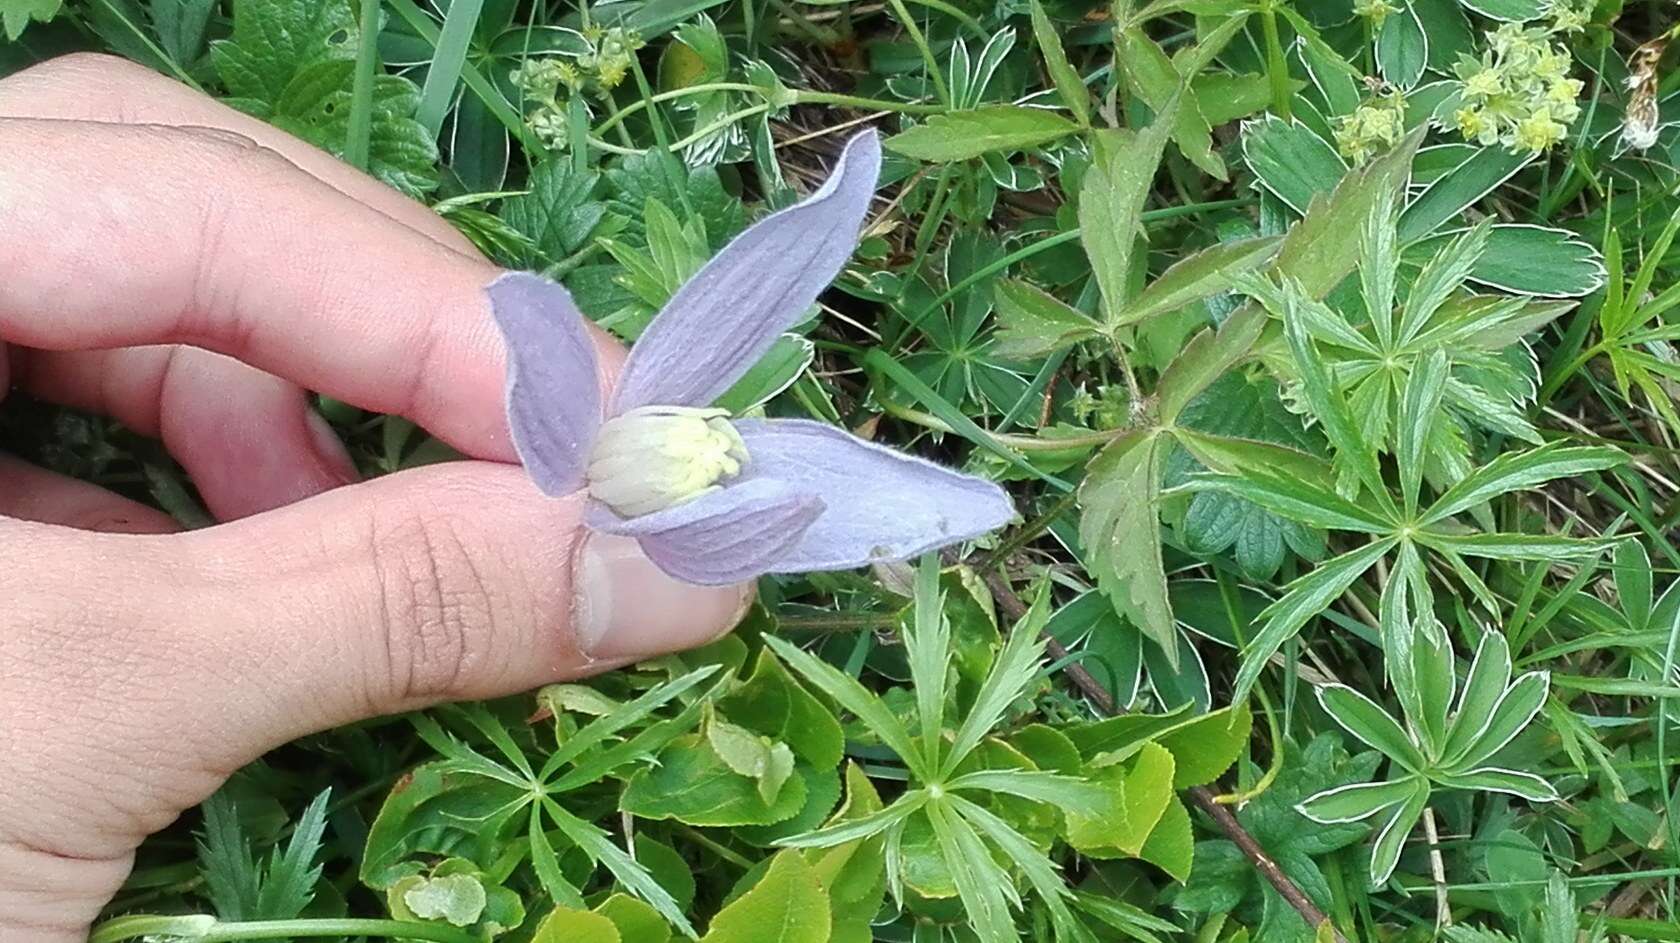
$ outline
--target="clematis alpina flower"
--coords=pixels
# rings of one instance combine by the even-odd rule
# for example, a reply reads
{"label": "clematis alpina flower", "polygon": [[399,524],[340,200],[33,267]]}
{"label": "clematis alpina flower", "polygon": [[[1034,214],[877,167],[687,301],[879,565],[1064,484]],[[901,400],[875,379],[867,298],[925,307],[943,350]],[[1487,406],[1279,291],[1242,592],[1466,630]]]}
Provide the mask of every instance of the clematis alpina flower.
{"label": "clematis alpina flower", "polygon": [[585,522],[592,530],[635,538],[652,562],[678,579],[701,584],[727,584],[769,573],[843,569],[908,557],[985,533],[1009,521],[1014,507],[997,485],[866,442],[824,423],[800,420],[734,418],[711,404],[746,372],[784,331],[798,323],[851,257],[880,172],[880,148],[873,131],[850,140],[831,178],[806,201],[771,215],[736,238],[674,294],[634,346],[610,400],[602,403],[592,382],[597,365],[583,316],[562,287],[532,274],[508,273],[486,289],[508,349],[508,413],[514,444],[527,471],[543,492],[560,497],[586,488],[591,499]]}

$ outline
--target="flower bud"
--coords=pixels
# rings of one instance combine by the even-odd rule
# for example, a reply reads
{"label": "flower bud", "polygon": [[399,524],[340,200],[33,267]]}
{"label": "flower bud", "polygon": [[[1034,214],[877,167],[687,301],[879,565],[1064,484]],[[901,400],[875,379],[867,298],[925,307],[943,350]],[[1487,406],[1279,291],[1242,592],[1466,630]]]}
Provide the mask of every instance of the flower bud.
{"label": "flower bud", "polygon": [[718,487],[720,482],[739,474],[748,457],[744,442],[729,420],[727,410],[663,406],[636,408],[605,422],[600,428],[586,473],[591,494],[623,517],[634,518],[689,501]]}

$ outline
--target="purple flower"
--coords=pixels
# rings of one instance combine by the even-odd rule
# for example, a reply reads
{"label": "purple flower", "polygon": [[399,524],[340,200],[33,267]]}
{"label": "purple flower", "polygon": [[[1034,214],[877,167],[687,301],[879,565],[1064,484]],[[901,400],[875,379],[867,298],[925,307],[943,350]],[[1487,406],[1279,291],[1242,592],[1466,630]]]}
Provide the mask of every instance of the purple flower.
{"label": "purple flower", "polygon": [[798,323],[852,255],[876,185],[881,149],[873,131],[848,142],[835,173],[809,200],[771,215],[741,234],[677,291],[634,346],[610,402],[603,404],[592,382],[597,365],[583,316],[562,287],[532,274],[510,273],[486,289],[509,352],[508,413],[514,444],[528,473],[543,492],[559,497],[587,487],[591,497],[586,523],[595,531],[633,537],[656,564],[676,578],[699,584],[727,584],[769,573],[848,569],[875,561],[903,559],[993,530],[1012,518],[1013,505],[997,485],[877,446],[821,422],[732,418],[710,405],[745,373],[784,331]]}

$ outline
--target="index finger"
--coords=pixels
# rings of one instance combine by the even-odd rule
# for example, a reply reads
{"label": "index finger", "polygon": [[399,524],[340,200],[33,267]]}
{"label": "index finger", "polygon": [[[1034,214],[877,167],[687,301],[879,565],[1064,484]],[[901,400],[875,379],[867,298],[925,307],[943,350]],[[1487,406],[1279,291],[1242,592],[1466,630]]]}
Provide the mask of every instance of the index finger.
{"label": "index finger", "polygon": [[273,152],[237,135],[203,129],[0,117],[0,271],[0,339],[42,349],[73,350],[170,343],[204,346],[366,409],[405,415],[464,453],[485,459],[513,460],[503,409],[503,349],[481,289],[499,273],[491,263],[461,254],[344,196]]}

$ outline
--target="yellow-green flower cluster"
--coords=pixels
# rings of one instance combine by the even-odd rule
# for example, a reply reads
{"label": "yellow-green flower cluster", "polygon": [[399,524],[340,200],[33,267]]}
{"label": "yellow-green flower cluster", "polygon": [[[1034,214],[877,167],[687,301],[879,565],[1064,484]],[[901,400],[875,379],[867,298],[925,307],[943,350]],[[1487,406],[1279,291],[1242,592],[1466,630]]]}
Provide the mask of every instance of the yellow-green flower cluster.
{"label": "yellow-green flower cluster", "polygon": [[1488,36],[1488,48],[1479,59],[1463,56],[1454,68],[1459,82],[1457,109],[1452,114],[1453,122],[1464,137],[1486,146],[1501,144],[1508,148],[1544,151],[1565,138],[1568,127],[1579,115],[1578,99],[1584,83],[1569,76],[1570,53],[1550,41],[1551,31],[1506,22]]}
{"label": "yellow-green flower cluster", "polygon": [[645,44],[635,32],[616,27],[606,28],[594,26],[580,32],[587,49],[582,54],[529,59],[510,73],[511,80],[533,107],[527,120],[535,136],[547,147],[559,149],[567,137],[567,111],[565,103],[570,97],[587,93],[604,96],[624,81],[634,63],[635,53]]}
{"label": "yellow-green flower cluster", "polygon": [[1353,113],[1338,118],[1333,129],[1339,152],[1356,166],[1362,165],[1372,156],[1385,150],[1397,142],[1404,134],[1405,101],[1402,93],[1395,90],[1361,103]]}
{"label": "yellow-green flower cluster", "polygon": [[1368,20],[1373,30],[1380,29],[1389,15],[1399,12],[1400,8],[1386,0],[1356,0],[1353,11],[1356,15]]}

